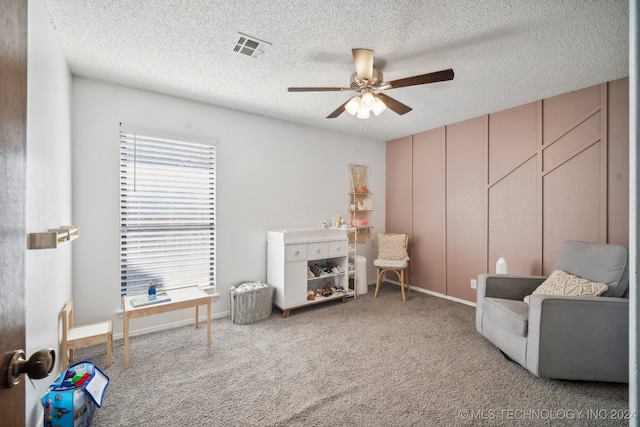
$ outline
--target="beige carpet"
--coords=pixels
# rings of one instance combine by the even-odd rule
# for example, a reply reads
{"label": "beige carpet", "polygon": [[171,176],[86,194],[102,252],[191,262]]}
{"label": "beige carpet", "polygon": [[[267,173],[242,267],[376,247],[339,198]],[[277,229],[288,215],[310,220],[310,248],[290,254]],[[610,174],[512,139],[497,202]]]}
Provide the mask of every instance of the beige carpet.
{"label": "beige carpet", "polygon": [[[403,304],[398,286],[385,283],[377,299],[373,297],[372,291],[345,304],[338,301],[294,311],[288,319],[282,319],[277,310],[266,320],[250,325],[236,325],[227,319],[213,320],[211,349],[205,346],[206,328],[185,327],[131,338],[131,368],[123,370],[123,341],[114,342],[114,364],[102,370],[111,378],[102,408],[97,410],[92,426],[359,426],[548,425],[577,426],[628,425],[612,418],[628,408],[628,386],[621,384],[541,380],[505,358],[475,331],[473,307],[414,292]],[[105,347],[98,345],[76,351],[76,360],[89,359],[102,368],[105,363]]]}

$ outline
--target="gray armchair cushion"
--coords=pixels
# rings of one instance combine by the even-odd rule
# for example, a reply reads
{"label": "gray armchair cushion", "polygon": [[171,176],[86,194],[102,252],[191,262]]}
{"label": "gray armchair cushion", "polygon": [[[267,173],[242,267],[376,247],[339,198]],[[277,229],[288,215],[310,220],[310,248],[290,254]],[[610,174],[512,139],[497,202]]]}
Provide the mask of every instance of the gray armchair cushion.
{"label": "gray armchair cushion", "polygon": [[522,301],[498,298],[484,297],[484,310],[485,314],[512,332],[524,337],[527,335],[528,327],[528,316],[529,306]]}
{"label": "gray armchair cushion", "polygon": [[516,300],[522,300],[525,296],[530,294],[541,284],[546,280],[547,276],[525,276],[497,274],[482,274],[478,276],[478,281],[477,285],[479,294],[486,297],[502,298]]}
{"label": "gray armchair cushion", "polygon": [[609,297],[622,297],[628,289],[628,255],[625,247],[617,245],[577,241],[567,241],[563,243],[559,257],[552,270],[562,270],[579,277],[593,281],[607,284],[609,288],[602,296]]}

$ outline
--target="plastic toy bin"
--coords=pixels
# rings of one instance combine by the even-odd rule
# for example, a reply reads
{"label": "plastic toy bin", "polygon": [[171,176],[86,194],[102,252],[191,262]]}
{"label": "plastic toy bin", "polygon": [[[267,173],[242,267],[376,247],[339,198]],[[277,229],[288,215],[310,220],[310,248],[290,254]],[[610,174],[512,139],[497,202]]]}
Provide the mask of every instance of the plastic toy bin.
{"label": "plastic toy bin", "polygon": [[229,289],[230,307],[230,319],[236,324],[250,324],[265,319],[270,316],[272,312],[273,298],[275,291],[275,287],[259,281],[257,282],[244,282]]}

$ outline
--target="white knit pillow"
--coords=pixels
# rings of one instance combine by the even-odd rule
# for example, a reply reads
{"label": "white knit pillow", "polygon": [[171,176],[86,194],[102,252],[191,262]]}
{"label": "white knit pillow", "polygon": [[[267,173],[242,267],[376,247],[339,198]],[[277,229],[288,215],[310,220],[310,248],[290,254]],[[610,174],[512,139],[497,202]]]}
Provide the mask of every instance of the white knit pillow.
{"label": "white knit pillow", "polygon": [[408,260],[409,258],[405,246],[406,238],[406,234],[391,235],[387,235],[380,233],[378,235],[378,258],[388,260]]}
{"label": "white knit pillow", "polygon": [[[576,296],[599,296],[606,292],[609,287],[603,283],[594,282],[576,276],[561,270],[555,270],[532,294],[553,295]],[[529,304],[529,294],[524,299],[525,303]]]}

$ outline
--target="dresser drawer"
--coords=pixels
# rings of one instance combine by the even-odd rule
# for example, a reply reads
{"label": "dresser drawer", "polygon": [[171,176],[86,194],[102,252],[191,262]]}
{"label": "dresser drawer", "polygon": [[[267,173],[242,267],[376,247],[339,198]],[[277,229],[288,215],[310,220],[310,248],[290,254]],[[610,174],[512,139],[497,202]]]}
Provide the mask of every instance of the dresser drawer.
{"label": "dresser drawer", "polygon": [[330,257],[337,256],[342,256],[348,254],[348,244],[347,239],[343,241],[333,241],[328,243],[328,253]]}
{"label": "dresser drawer", "polygon": [[292,244],[290,245],[285,245],[285,262],[302,261],[307,259],[307,244]]}
{"label": "dresser drawer", "polygon": [[307,253],[308,259],[325,258],[328,256],[328,242],[322,242],[320,243],[309,243],[307,246]]}

